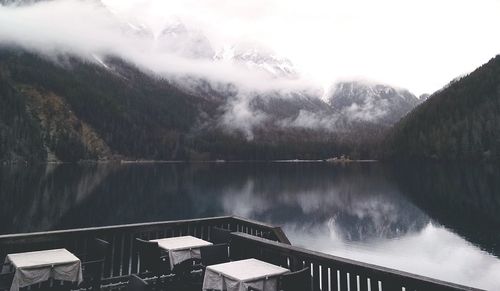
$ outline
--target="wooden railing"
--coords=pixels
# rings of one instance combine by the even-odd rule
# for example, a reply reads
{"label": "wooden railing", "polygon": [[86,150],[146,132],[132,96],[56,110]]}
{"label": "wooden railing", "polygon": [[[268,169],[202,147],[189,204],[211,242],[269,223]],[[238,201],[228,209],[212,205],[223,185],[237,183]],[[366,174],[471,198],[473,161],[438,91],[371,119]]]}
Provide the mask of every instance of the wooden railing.
{"label": "wooden railing", "polygon": [[327,291],[332,290],[369,291],[414,291],[481,290],[441,281],[400,271],[347,259],[313,251],[241,233],[232,233],[231,248],[232,259],[257,258],[293,270],[297,270],[307,267],[311,270],[312,291]]}
{"label": "wooden railing", "polygon": [[220,217],[162,222],[145,223],[66,230],[22,234],[0,235],[0,259],[2,263],[7,254],[12,253],[58,248],[65,248],[74,253],[84,261],[87,253],[88,242],[98,237],[111,243],[110,257],[106,260],[103,277],[107,283],[131,274],[138,273],[141,268],[136,249],[135,238],[150,239],[188,235],[210,240],[210,231],[212,227],[219,227],[285,243],[290,243],[280,228],[247,219],[229,216]]}
{"label": "wooden railing", "polygon": [[317,291],[337,290],[346,291],[394,291],[479,290],[369,264],[354,261],[292,246],[281,228],[247,219],[229,216],[210,218],[134,224],[22,234],[0,235],[0,260],[10,253],[56,248],[65,248],[77,255],[85,262],[89,242],[95,238],[101,238],[111,243],[111,250],[104,267],[104,284],[120,282],[128,275],[138,273],[141,269],[134,238],[151,239],[189,235],[210,241],[212,227],[220,227],[233,231],[230,251],[232,259],[237,259],[254,257],[295,270],[305,267],[311,267],[312,290]]}

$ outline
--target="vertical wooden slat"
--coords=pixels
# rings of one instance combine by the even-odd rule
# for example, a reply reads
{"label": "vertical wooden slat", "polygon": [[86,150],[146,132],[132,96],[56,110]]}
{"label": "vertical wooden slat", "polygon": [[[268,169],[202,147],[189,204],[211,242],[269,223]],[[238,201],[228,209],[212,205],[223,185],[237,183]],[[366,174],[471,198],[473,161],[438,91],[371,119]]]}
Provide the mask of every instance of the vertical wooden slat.
{"label": "vertical wooden slat", "polygon": [[135,255],[134,251],[135,237],[132,233],[130,236],[129,234],[129,261],[127,274],[132,274],[132,270],[134,269],[134,259]]}
{"label": "vertical wooden slat", "polygon": [[125,234],[120,234],[119,237],[118,243],[120,244],[119,251],[119,257],[117,269],[117,274],[118,276],[122,276],[123,272],[124,258],[124,246]]}
{"label": "vertical wooden slat", "polygon": [[357,291],[357,284],[356,275],[352,272],[348,274],[349,281],[350,291]]}
{"label": "vertical wooden slat", "polygon": [[340,272],[339,271],[340,290],[343,291],[348,291],[348,280],[347,273],[342,271],[343,270],[339,270]]}
{"label": "vertical wooden slat", "polygon": [[206,240],[207,239],[206,234],[206,227],[202,225],[201,227],[200,225],[200,238],[204,240]]}
{"label": "vertical wooden slat", "polygon": [[359,279],[359,285],[360,291],[368,291],[369,289],[368,278],[364,277],[365,276],[360,276]]}
{"label": "vertical wooden slat", "polygon": [[368,278],[368,282],[369,288],[370,291],[379,291],[378,286],[378,280],[377,280],[372,277],[373,278]]}
{"label": "vertical wooden slat", "polygon": [[112,235],[109,234],[103,237],[104,239],[105,240],[111,244],[110,247],[110,255],[109,259],[105,261],[105,263],[103,267],[103,276],[104,278],[108,278],[112,277],[112,274],[110,273],[113,257],[113,246]]}
{"label": "vertical wooden slat", "polygon": [[312,277],[313,287],[313,291],[320,291],[320,276],[319,265],[315,263],[310,263],[310,264],[312,267]]}
{"label": "vertical wooden slat", "polygon": [[331,291],[339,291],[339,277],[338,270],[335,268],[330,268],[330,283]]}
{"label": "vertical wooden slat", "polygon": [[121,252],[122,259],[120,271],[120,276],[126,275],[130,274],[128,272],[128,268],[130,256],[129,251],[129,235],[130,234],[126,233],[122,236],[122,254]]}
{"label": "vertical wooden slat", "polygon": [[117,233],[113,234],[112,247],[113,254],[112,256],[113,260],[111,260],[111,268],[110,272],[111,276],[119,276],[120,254],[120,246],[121,248],[120,239],[120,235]]}
{"label": "vertical wooden slat", "polygon": [[329,268],[324,265],[322,265],[321,268],[321,290],[324,291],[328,291],[329,289]]}

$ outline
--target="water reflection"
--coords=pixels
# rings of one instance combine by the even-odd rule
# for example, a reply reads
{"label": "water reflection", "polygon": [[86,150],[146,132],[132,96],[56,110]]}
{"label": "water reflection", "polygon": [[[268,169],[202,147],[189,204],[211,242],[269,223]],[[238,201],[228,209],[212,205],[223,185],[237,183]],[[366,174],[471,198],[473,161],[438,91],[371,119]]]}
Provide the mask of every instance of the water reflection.
{"label": "water reflection", "polygon": [[18,166],[10,167],[0,167],[0,233],[28,232],[52,229],[56,228],[61,218],[93,193],[93,189],[104,182],[111,169],[91,165],[83,167],[68,165],[41,165],[33,167]]}
{"label": "water reflection", "polygon": [[228,189],[222,193],[222,204],[226,212],[267,221],[286,226],[293,225],[300,227],[306,230],[328,221],[336,226],[338,235],[349,241],[362,241],[378,238],[390,238],[397,237],[409,232],[414,232],[423,228],[430,219],[404,197],[400,195],[397,186],[384,178],[388,175],[385,168],[380,165],[329,166],[313,164],[306,166],[285,166],[292,168],[299,167],[292,171],[283,173],[281,166],[269,166],[248,178],[241,188],[235,189]]}
{"label": "water reflection", "polygon": [[96,164],[90,165],[72,165],[0,168],[0,233],[9,233],[199,217],[233,214],[282,225],[294,244],[342,256],[474,286],[491,289],[500,289],[500,283],[496,276],[500,271],[499,248],[500,234],[495,231],[499,229],[500,221],[496,213],[500,208],[500,170],[494,166],[426,165],[398,165],[364,164],[339,165],[325,164],[155,164],[139,165]]}
{"label": "water reflection", "polygon": [[410,198],[412,202],[440,223],[452,229],[468,240],[473,242],[489,252],[500,255],[500,217],[498,213],[500,209],[500,168],[495,165],[475,165],[455,164],[451,165],[429,164],[420,164],[409,166],[393,166],[398,170],[392,171],[396,174],[393,180],[397,182],[403,194]]}

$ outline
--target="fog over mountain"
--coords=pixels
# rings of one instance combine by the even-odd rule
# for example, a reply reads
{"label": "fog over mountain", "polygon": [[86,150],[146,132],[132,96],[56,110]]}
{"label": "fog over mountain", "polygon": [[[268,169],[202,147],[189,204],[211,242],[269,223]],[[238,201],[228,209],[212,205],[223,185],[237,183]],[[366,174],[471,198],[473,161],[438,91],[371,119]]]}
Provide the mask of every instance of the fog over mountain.
{"label": "fog over mountain", "polygon": [[[471,71],[500,50],[500,40],[490,38],[500,24],[498,15],[500,4],[497,0],[469,1],[442,0],[437,3],[431,0],[414,1],[405,4],[394,0],[381,0],[376,3],[368,0],[340,1],[313,0],[309,1],[293,0],[284,2],[279,0],[243,0],[236,3],[217,0],[202,1],[194,0],[102,0],[106,9],[117,18],[136,28],[148,30],[153,36],[159,36],[169,22],[179,20],[188,28],[195,28],[210,40],[213,49],[217,52],[224,47],[246,42],[262,44],[292,61],[306,77],[326,89],[334,80],[363,78],[408,89],[418,95],[436,91],[454,77]],[[69,0],[64,2],[73,9],[52,9],[45,5],[48,23],[32,27],[24,33],[43,36],[50,34],[75,38],[85,38],[92,32],[93,38],[87,45],[117,38],[120,34],[114,33],[103,40],[98,19],[100,13],[88,13],[80,23],[89,27],[86,34],[72,26],[79,17],[90,9],[81,8],[99,0],[86,0],[84,4]],[[24,13],[22,26],[29,24],[34,15],[33,8],[30,13]],[[443,23],[442,16],[450,7],[454,7],[454,13]],[[23,0],[4,0],[3,3],[31,3],[39,1]],[[7,24],[11,20],[2,16],[2,24]],[[69,21],[61,22],[64,18],[58,14],[66,15]],[[3,25],[4,29],[13,29],[11,25]],[[52,30],[44,29],[52,25],[57,27]],[[423,14],[427,21],[421,22]],[[58,33],[65,30],[69,32],[64,34]]]}
{"label": "fog over mountain", "polygon": [[407,90],[395,88],[387,85],[360,81],[354,81],[352,82],[338,82],[332,89],[328,102],[332,107],[353,119],[357,120],[377,122],[390,125],[396,122],[426,98],[418,98]]}
{"label": "fog over mountain", "polygon": [[185,29],[182,24],[164,27],[159,34],[144,25],[118,16],[98,1],[83,1],[68,0],[64,1],[46,1],[24,6],[5,6],[0,8],[0,39],[3,44],[18,45],[28,50],[54,58],[61,54],[71,54],[95,63],[94,55],[104,57],[109,55],[120,57],[150,72],[164,76],[180,76],[189,75],[216,81],[221,81],[233,83],[243,88],[250,88],[255,91],[271,89],[283,89],[306,85],[299,82],[267,82],[267,75],[254,71],[242,70],[236,66],[221,62],[215,62],[210,58],[200,58],[197,53],[210,54],[208,41],[205,41],[204,36],[192,30]]}
{"label": "fog over mountain", "polygon": [[[29,110],[34,105],[30,102],[43,100],[44,96],[54,96],[72,112],[87,102],[94,102],[107,91],[106,86],[113,88],[127,79],[137,94],[152,90],[165,104],[184,97],[182,108],[189,111],[189,120],[179,127],[173,123],[161,121],[157,131],[152,135],[161,140],[161,130],[178,134],[164,138],[171,148],[165,151],[148,151],[147,157],[187,157],[178,153],[178,148],[192,149],[191,145],[184,145],[184,139],[221,140],[228,138],[239,142],[276,147],[281,143],[295,145],[305,140],[320,148],[334,148],[333,152],[360,153],[358,145],[381,138],[383,132],[422,101],[407,90],[364,78],[344,78],[338,83],[339,74],[332,74],[327,85],[313,78],[290,57],[277,51],[262,39],[243,34],[239,37],[229,35],[226,27],[219,33],[206,23],[202,15],[185,11],[179,7],[190,7],[190,3],[180,4],[174,1],[167,6],[154,0],[134,3],[125,10],[122,2],[89,0],[55,0],[51,1],[4,1],[0,9],[0,46],[5,50],[4,82],[10,86],[7,92],[12,96],[30,94],[26,105]],[[112,138],[106,139],[112,128],[98,130],[98,125],[88,127],[100,146],[91,150],[89,156],[129,155],[132,151],[113,150]],[[37,71],[36,65],[49,69],[55,66],[61,68],[40,86],[37,79],[12,73],[23,62],[23,74]],[[68,82],[80,82],[78,89],[95,99],[76,102],[74,92],[53,87],[66,72],[71,75],[63,77]],[[70,118],[88,124],[87,110]],[[111,106],[121,106],[122,97],[114,93]],[[135,117],[131,122],[137,130],[147,125]],[[91,79],[102,78],[102,87],[92,89]],[[166,116],[179,114],[169,111],[178,105],[156,112]],[[27,62],[12,54],[30,52]],[[142,100],[144,108],[150,108],[157,100]],[[30,92],[18,86],[21,79],[24,85],[35,90]],[[136,148],[133,157],[140,158],[143,153]],[[77,138],[89,146],[88,136]],[[43,112],[27,110],[32,114],[40,116]],[[320,157],[331,155],[320,149]],[[96,76],[84,75],[89,71],[94,71]],[[313,60],[317,51],[308,52]],[[211,152],[216,150],[211,147],[202,150]],[[76,126],[73,134],[80,135]],[[243,29],[240,22],[234,26]],[[325,55],[325,65],[330,58]],[[152,120],[163,118],[151,116]],[[333,142],[335,147],[327,146]]]}

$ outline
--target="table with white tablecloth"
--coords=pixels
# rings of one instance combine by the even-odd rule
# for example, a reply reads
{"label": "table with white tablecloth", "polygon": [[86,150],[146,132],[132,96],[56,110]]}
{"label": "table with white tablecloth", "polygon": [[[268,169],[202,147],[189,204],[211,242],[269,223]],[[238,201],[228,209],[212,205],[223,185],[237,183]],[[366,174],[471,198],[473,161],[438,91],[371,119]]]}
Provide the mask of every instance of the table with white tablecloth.
{"label": "table with white tablecloth", "polygon": [[283,274],[290,272],[288,269],[265,262],[255,259],[248,259],[219,264],[206,267],[205,275],[203,283],[203,290],[216,290],[239,291],[247,291],[247,287],[253,287],[263,291],[277,291],[278,286],[278,277]]}
{"label": "table with white tablecloth", "polygon": [[201,255],[200,248],[206,246],[213,245],[209,242],[192,236],[183,236],[179,237],[175,237],[159,239],[151,240],[153,242],[157,242],[160,248],[161,248],[168,252],[169,255],[170,265],[172,269],[177,264],[189,259],[196,258],[200,259]]}
{"label": "table with white tablecloth", "polygon": [[51,278],[56,280],[76,282],[81,283],[83,279],[81,261],[74,255],[66,249],[54,249],[52,250],[46,250],[42,251],[8,254],[5,260],[4,268],[11,264],[15,271],[14,277],[10,291],[16,291],[20,288],[45,281]]}

